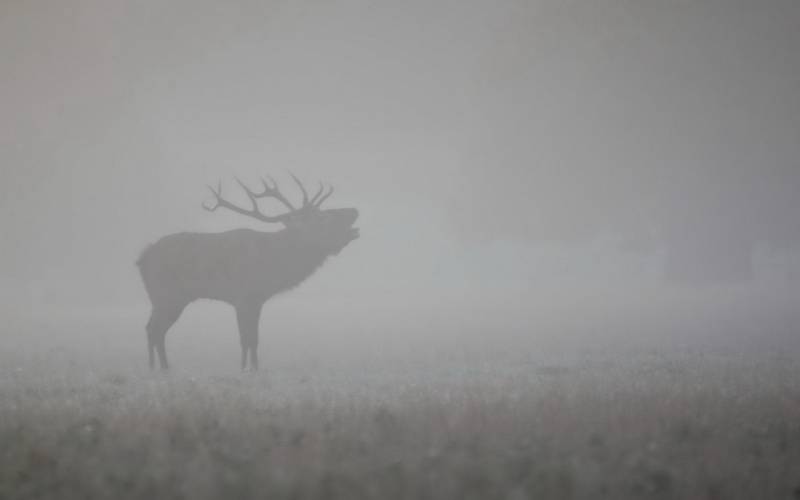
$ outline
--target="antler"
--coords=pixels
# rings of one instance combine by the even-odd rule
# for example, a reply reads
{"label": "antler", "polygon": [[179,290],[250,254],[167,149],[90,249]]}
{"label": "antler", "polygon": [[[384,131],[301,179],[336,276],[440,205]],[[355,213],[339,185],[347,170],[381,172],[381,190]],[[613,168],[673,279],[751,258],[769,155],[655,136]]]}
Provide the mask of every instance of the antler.
{"label": "antler", "polygon": [[292,173],[290,173],[290,175],[298,186],[303,196],[302,207],[304,208],[308,206],[309,202],[308,194],[301,181]]}
{"label": "antler", "polygon": [[[222,197],[222,186],[219,180],[216,190],[212,186],[207,186],[215,198],[215,205],[211,206],[202,203],[202,207],[206,210],[212,212],[221,207],[243,215],[251,217],[264,222],[274,223],[283,222],[288,214],[296,210],[279,190],[274,180],[271,188],[264,179],[261,179],[265,190],[261,193],[256,193],[251,190],[240,180],[236,178],[237,183],[242,187],[250,200],[252,206],[249,210],[234,204]],[[257,199],[265,197],[273,197],[279,200],[290,209],[290,212],[275,216],[270,216],[263,213],[259,210]]]}
{"label": "antler", "polygon": [[321,205],[333,192],[333,187],[329,186],[328,192],[323,195],[325,190],[324,186],[320,181],[318,190],[310,200],[309,199],[307,191],[302,183],[294,174],[290,173],[290,175],[298,186],[303,196],[302,206],[301,209],[305,209],[310,207],[315,209],[319,209]]}
{"label": "antler", "polygon": [[[215,203],[212,207],[203,202],[202,207],[206,210],[212,212],[221,207],[264,222],[274,223],[283,222],[289,214],[306,209],[319,209],[321,205],[333,192],[333,187],[329,186],[327,193],[324,186],[321,182],[318,190],[310,200],[308,194],[302,183],[294,174],[289,173],[300,189],[303,196],[302,206],[297,208],[280,192],[277,182],[270,176],[261,179],[263,191],[256,192],[247,187],[240,179],[234,178],[247,195],[251,203],[250,209],[243,208],[223,198],[221,181],[219,181],[216,189],[211,186],[207,186],[215,198]],[[275,198],[288,208],[289,212],[274,216],[266,215],[259,210],[258,199],[268,197]],[[267,178],[272,185],[268,184]]]}
{"label": "antler", "polygon": [[[272,184],[270,187],[264,178],[261,178],[262,185],[264,189],[263,193],[254,194],[256,198],[272,197],[278,200],[287,207],[291,212],[296,210],[292,203],[280,192],[277,182],[270,176],[266,176]],[[246,191],[246,187],[242,186]]]}
{"label": "antler", "polygon": [[333,186],[328,185],[329,191],[325,194],[315,203],[315,201],[318,195],[322,194],[323,188],[322,184],[320,184],[320,191],[314,197],[311,202],[316,208],[320,208],[321,204],[333,194],[334,190]]}

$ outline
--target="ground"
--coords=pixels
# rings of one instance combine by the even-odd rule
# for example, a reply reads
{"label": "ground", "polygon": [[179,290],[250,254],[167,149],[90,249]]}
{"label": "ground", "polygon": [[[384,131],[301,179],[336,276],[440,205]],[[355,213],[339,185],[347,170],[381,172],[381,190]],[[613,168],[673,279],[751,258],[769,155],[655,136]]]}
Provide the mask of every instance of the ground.
{"label": "ground", "polygon": [[434,379],[394,372],[362,377],[353,372],[310,375],[293,380],[278,374],[194,377],[158,374],[133,377],[109,371],[97,372],[78,367],[42,377],[22,371],[4,374],[0,394],[3,403],[0,418],[0,498],[554,498],[800,498],[800,370],[794,361],[777,358],[759,360],[686,354],[682,357],[612,360],[575,366],[522,364],[498,371],[488,367],[464,371],[437,366]]}
{"label": "ground", "polygon": [[[800,499],[800,366],[795,347],[757,348],[733,334],[731,342],[684,341],[701,330],[748,330],[763,322],[748,311],[752,324],[713,314],[685,337],[662,333],[681,324],[664,325],[646,342],[632,342],[647,336],[626,319],[631,329],[593,344],[560,345],[520,330],[529,341],[485,330],[470,338],[439,335],[437,342],[408,338],[409,349],[384,339],[365,349],[366,340],[334,352],[337,342],[320,337],[294,345],[280,344],[278,332],[264,348],[266,370],[256,374],[237,372],[235,332],[225,312],[213,326],[206,317],[188,318],[169,345],[175,368],[169,373],[147,372],[143,330],[129,321],[130,345],[115,351],[114,342],[88,342],[101,337],[79,331],[101,329],[96,325],[32,327],[29,333],[4,337],[0,382],[0,498],[109,498],[122,499],[179,498],[506,499],[686,498],[693,499]],[[191,353],[190,340],[218,334],[227,348]],[[793,332],[793,316],[785,316],[771,331]],[[204,325],[227,333],[190,334]],[[576,329],[562,328],[558,335],[582,338]],[[392,326],[399,331],[422,326],[410,322]],[[13,338],[28,347],[11,348]]]}

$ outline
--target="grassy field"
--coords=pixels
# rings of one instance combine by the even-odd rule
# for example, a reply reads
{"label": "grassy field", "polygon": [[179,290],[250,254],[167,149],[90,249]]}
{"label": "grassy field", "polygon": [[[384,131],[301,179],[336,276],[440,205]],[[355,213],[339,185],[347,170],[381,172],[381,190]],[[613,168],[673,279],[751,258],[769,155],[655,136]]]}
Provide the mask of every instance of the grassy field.
{"label": "grassy field", "polygon": [[112,369],[96,370],[70,363],[41,373],[27,360],[5,364],[0,385],[0,498],[501,498],[516,499],[533,498],[706,498],[711,499],[800,498],[800,365],[785,357],[685,354],[666,356],[654,354],[622,358],[607,357],[560,364],[496,360],[482,365],[407,363],[364,370],[357,366],[235,375],[136,374]]}
{"label": "grassy field", "polygon": [[156,498],[527,499],[800,499],[800,316],[789,294],[782,303],[751,297],[702,304],[690,300],[646,308],[653,299],[589,307],[590,301],[552,311],[540,310],[523,317],[460,308],[449,311],[433,306],[427,314],[401,310],[341,315],[339,304],[310,315],[288,302],[272,304],[262,324],[262,373],[238,373],[238,341],[230,309],[209,305],[190,309],[167,338],[174,369],[168,374],[147,372],[143,325],[147,310],[50,313],[14,322],[9,314],[0,328],[0,498],[149,499]]}

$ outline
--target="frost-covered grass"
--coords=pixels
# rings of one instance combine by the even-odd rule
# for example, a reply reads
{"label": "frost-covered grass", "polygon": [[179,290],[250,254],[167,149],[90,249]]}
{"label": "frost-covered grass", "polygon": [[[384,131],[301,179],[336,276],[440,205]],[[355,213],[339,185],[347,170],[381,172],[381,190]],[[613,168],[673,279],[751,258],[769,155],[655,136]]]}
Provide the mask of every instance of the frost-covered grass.
{"label": "frost-covered grass", "polygon": [[0,372],[0,498],[242,498],[376,498],[522,498],[563,499],[687,498],[738,499],[800,497],[800,365],[789,357],[676,354],[594,358],[561,363],[526,362],[518,357],[490,359],[479,365],[429,359],[412,363],[273,369],[264,374],[225,375],[153,374],[68,363],[43,370],[32,361],[5,362]]}

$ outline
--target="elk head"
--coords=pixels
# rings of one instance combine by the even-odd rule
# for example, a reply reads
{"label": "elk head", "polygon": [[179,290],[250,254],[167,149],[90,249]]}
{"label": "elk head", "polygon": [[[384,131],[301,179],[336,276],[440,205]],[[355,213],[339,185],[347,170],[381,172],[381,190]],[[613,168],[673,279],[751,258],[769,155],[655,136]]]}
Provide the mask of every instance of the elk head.
{"label": "elk head", "polygon": [[[298,208],[281,192],[276,181],[272,177],[261,178],[262,190],[254,191],[236,177],[236,182],[241,186],[250,201],[250,208],[244,208],[223,198],[221,182],[215,188],[208,186],[215,199],[213,205],[202,204],[204,209],[212,212],[221,207],[263,222],[282,224],[287,232],[295,237],[305,246],[317,248],[333,255],[337,254],[350,242],[359,237],[359,229],[353,226],[358,216],[358,211],[354,208],[321,209],[321,205],[333,194],[333,187],[325,187],[321,182],[316,193],[310,198],[304,185],[294,174],[290,174],[302,193],[302,203]],[[288,211],[275,215],[267,215],[260,210],[258,199],[272,198],[280,202]]]}

